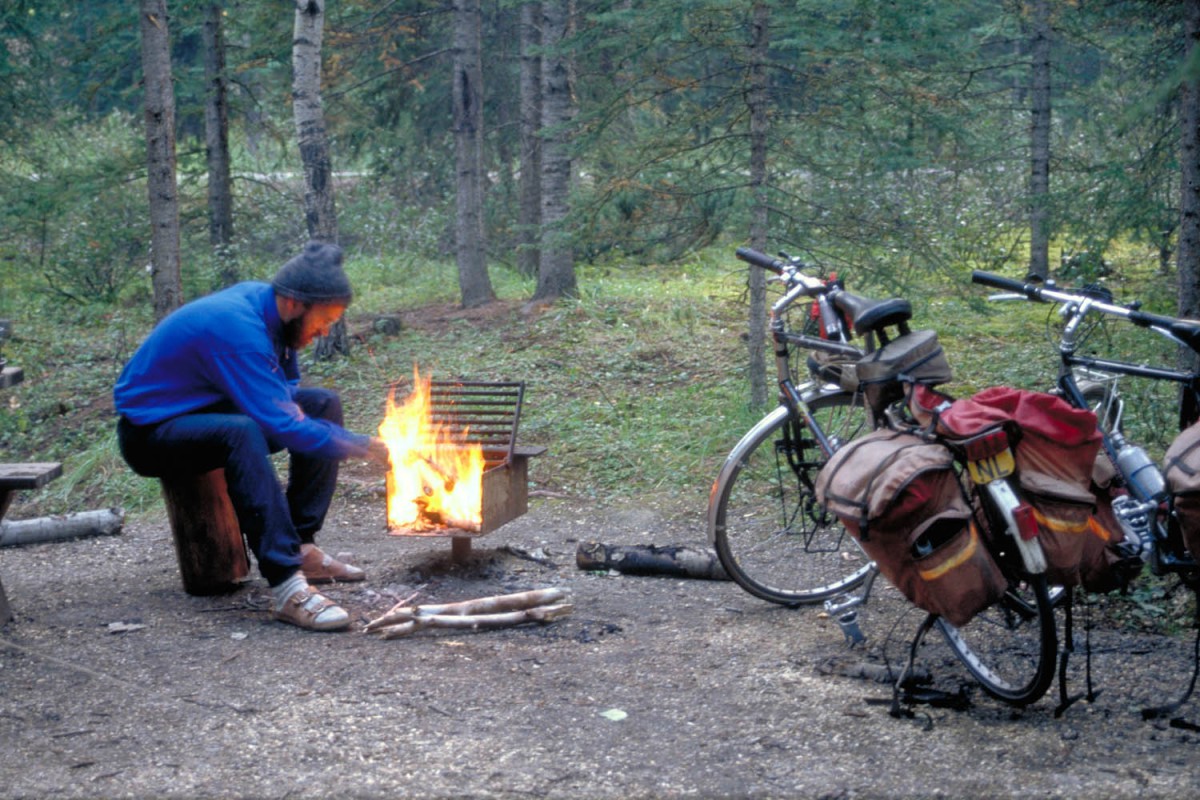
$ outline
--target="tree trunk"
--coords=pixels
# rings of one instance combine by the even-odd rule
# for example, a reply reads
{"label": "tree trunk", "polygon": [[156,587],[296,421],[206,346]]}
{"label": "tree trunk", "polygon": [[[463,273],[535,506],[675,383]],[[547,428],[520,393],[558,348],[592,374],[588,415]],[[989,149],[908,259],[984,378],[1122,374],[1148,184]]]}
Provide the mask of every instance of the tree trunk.
{"label": "tree trunk", "polygon": [[[764,3],[756,3],[752,13],[751,36],[751,61],[747,99],[750,117],[750,180],[753,197],[751,213],[750,247],[766,253],[769,219],[769,209],[767,165],[768,130],[766,65],[769,41],[769,7]],[[767,326],[765,271],[748,264],[749,307],[748,362],[751,407],[756,409],[765,407],[768,401],[765,352]]]}
{"label": "tree trunk", "polygon": [[1051,33],[1049,21],[1049,0],[1036,0],[1033,6],[1034,15],[1031,40],[1031,170],[1029,189],[1030,215],[1030,249],[1029,276],[1045,280],[1049,274],[1049,191],[1051,108]]}
{"label": "tree trunk", "polygon": [[[1181,214],[1176,257],[1178,288],[1178,315],[1188,318],[1200,317],[1200,81],[1193,72],[1186,74],[1181,89],[1180,113],[1181,135],[1181,193],[1180,202]],[[1187,0],[1185,38],[1186,42],[1185,63],[1190,65],[1197,57],[1197,48],[1200,43],[1200,0]],[[1197,359],[1187,350],[1180,355],[1184,365],[1190,367]]]}
{"label": "tree trunk", "polygon": [[[1179,315],[1194,319],[1200,312],[1200,80],[1190,75],[1186,75],[1181,90],[1180,120],[1181,126],[1181,217],[1176,258],[1179,286]],[[1196,56],[1196,49],[1200,43],[1200,0],[1187,0],[1185,63],[1190,63]]]}
{"label": "tree trunk", "polygon": [[526,2],[521,5],[520,38],[520,163],[517,267],[521,274],[532,277],[538,273],[539,255],[539,241],[538,232],[541,221],[541,142],[540,137],[542,105],[541,94],[541,6],[539,2]]}
{"label": "tree trunk", "polygon": [[[305,175],[304,201],[306,226],[311,239],[334,243],[339,242],[332,176],[332,165],[321,100],[321,50],[323,34],[325,0],[296,0],[293,47],[293,102],[298,144]],[[338,353],[347,354],[350,348],[344,318],[332,328],[329,336],[318,339],[314,351],[317,358],[328,359]]]}
{"label": "tree trunk", "polygon": [[228,140],[228,123],[227,78],[225,74],[225,45],[222,20],[223,3],[212,2],[207,6],[203,32],[207,89],[205,102],[206,159],[208,170],[208,207],[209,237],[221,284],[228,287],[238,280],[237,267],[230,250],[233,234],[233,223],[230,156]]}
{"label": "tree trunk", "polygon": [[456,188],[456,253],[462,306],[469,309],[494,301],[495,296],[488,274],[484,249],[482,172],[482,101],[481,16],[479,0],[454,0],[453,65],[453,130],[456,148],[457,183]]}
{"label": "tree trunk", "polygon": [[155,318],[160,320],[182,303],[180,256],[180,229],[176,178],[175,113],[170,54],[170,40],[165,0],[141,0],[140,24],[145,91],[145,127],[146,133],[149,213],[151,224],[151,269]]}
{"label": "tree trunk", "polygon": [[577,291],[570,232],[567,227],[572,168],[569,127],[574,115],[574,106],[571,67],[564,45],[570,30],[574,0],[545,0],[541,3],[543,48],[542,65],[542,174],[541,241],[538,282],[533,301],[551,301],[564,296],[574,296]]}

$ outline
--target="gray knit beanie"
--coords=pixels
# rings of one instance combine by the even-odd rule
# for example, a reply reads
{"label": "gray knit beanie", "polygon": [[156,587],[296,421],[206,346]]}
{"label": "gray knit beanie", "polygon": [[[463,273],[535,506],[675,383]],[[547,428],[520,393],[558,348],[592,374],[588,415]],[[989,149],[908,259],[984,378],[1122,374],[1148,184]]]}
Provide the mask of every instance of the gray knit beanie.
{"label": "gray knit beanie", "polygon": [[353,293],[348,277],[343,269],[343,250],[337,245],[316,241],[309,241],[301,253],[284,264],[277,273],[272,283],[277,293],[307,303],[350,302]]}

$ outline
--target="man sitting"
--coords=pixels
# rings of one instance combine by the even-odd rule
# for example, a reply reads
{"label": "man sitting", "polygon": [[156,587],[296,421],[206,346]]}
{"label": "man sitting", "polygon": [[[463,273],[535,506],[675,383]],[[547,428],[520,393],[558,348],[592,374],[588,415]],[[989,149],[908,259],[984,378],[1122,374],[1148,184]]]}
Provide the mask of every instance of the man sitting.
{"label": "man sitting", "polygon": [[[328,389],[301,387],[297,352],[328,331],[343,315],[353,295],[339,246],[313,241],[280,268],[271,283],[245,282],[188,303],[161,320],[125,366],[114,388],[121,453],[134,472],[150,477],[199,474],[223,467],[231,503],[263,575],[274,592],[274,617],[310,630],[339,630],[350,624],[347,612],[311,588],[310,583],[364,580],[363,570],[326,556],[313,542],[322,527],[336,485],[339,462],[353,456],[387,464],[387,448],[380,439],[345,430],[339,395]],[[285,449],[290,453],[287,490],[282,489],[268,455]]]}

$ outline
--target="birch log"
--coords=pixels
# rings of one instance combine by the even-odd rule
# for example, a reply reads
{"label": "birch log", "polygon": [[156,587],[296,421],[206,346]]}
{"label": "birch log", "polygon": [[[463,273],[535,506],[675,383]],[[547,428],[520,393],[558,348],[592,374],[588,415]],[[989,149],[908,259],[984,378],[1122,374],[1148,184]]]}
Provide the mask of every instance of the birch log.
{"label": "birch log", "polygon": [[395,606],[383,615],[365,626],[365,631],[372,631],[387,626],[407,622],[420,617],[437,616],[441,617],[482,615],[522,610],[557,602],[566,596],[562,589],[549,588],[504,595],[493,596],[451,603],[409,606],[405,600]]}
{"label": "birch log", "polygon": [[27,520],[6,520],[0,523],[0,547],[15,546],[99,535],[113,535],[121,532],[125,512],[120,508],[105,509],[44,517]]}
{"label": "birch log", "polygon": [[554,604],[501,613],[458,615],[423,615],[401,623],[388,625],[378,629],[380,637],[384,639],[400,638],[428,628],[444,628],[473,630],[490,629],[512,626],[530,622],[546,623],[569,615],[573,610],[573,604]]}
{"label": "birch log", "polygon": [[713,549],[683,545],[662,546],[646,545],[612,545],[595,542],[581,542],[577,547],[577,567],[586,570],[613,569],[623,573],[643,575],[659,575],[716,580],[725,580],[729,579]]}

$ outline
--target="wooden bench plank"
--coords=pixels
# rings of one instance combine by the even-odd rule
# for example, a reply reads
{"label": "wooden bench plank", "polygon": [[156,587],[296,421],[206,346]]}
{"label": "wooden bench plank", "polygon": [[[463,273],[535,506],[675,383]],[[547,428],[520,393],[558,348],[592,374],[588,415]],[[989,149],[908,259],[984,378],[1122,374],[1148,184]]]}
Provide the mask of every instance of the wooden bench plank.
{"label": "wooden bench plank", "polygon": [[6,463],[0,464],[0,490],[25,490],[41,488],[54,479],[62,475],[62,464],[57,462],[35,462],[31,463]]}

